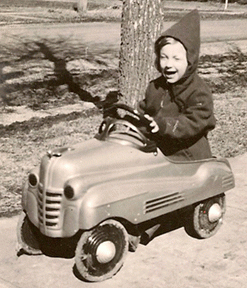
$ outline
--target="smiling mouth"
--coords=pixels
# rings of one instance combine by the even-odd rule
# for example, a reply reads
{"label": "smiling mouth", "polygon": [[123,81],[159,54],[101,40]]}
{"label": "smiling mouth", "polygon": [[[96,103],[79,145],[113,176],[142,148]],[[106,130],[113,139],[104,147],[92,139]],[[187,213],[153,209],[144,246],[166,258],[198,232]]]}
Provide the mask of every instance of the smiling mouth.
{"label": "smiling mouth", "polygon": [[176,71],[164,71],[164,73],[167,77],[172,76],[176,74]]}
{"label": "smiling mouth", "polygon": [[176,80],[177,76],[177,71],[175,70],[169,70],[171,71],[164,70],[163,75],[165,78],[167,82],[171,82],[172,83]]}

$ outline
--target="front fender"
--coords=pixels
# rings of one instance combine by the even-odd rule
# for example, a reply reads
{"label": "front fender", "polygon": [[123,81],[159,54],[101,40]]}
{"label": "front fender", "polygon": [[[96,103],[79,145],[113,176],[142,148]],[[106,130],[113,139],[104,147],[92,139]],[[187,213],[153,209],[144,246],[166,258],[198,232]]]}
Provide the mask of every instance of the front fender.
{"label": "front fender", "polygon": [[[23,186],[21,203],[23,211],[27,213],[29,218],[33,224],[37,227],[38,227],[38,200],[38,193],[39,173],[39,168],[37,167],[28,172],[28,178],[25,182]],[[37,184],[33,186],[29,184],[29,175],[31,175],[32,173],[37,179]]]}
{"label": "front fender", "polygon": [[106,219],[111,218],[122,218],[134,224],[142,222],[145,218],[143,212],[143,203],[146,197],[145,196],[148,192],[144,188],[142,182],[137,180],[123,181],[115,180],[93,186],[88,190],[83,199],[81,204],[80,213],[79,223],[80,229],[89,229],[94,226]]}

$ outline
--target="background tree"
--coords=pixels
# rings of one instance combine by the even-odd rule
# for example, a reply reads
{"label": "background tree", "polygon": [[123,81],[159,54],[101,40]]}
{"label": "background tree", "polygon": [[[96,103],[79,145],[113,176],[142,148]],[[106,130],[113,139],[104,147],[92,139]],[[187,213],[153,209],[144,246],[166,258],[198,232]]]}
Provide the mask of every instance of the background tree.
{"label": "background tree", "polygon": [[79,13],[83,13],[87,11],[87,4],[88,0],[77,0],[77,8]]}
{"label": "background tree", "polygon": [[225,0],[225,5],[224,9],[227,10],[228,4],[228,0]]}
{"label": "background tree", "polygon": [[127,103],[132,106],[135,106],[136,102],[144,97],[144,95],[148,82],[154,77],[156,72],[154,66],[154,43],[161,31],[162,25],[161,0],[123,0],[123,6],[121,30],[120,64],[119,87],[120,91],[123,96],[122,101]]}

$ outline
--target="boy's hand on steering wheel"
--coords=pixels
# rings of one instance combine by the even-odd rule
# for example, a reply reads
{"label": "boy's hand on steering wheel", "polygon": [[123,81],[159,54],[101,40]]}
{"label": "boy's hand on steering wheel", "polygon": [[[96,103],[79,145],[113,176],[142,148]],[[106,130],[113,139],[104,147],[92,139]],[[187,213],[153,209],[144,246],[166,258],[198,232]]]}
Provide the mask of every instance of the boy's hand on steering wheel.
{"label": "boy's hand on steering wheel", "polygon": [[157,133],[159,131],[159,127],[155,120],[150,115],[146,114],[144,114],[144,117],[149,121],[150,121],[149,125],[151,130],[151,133]]}

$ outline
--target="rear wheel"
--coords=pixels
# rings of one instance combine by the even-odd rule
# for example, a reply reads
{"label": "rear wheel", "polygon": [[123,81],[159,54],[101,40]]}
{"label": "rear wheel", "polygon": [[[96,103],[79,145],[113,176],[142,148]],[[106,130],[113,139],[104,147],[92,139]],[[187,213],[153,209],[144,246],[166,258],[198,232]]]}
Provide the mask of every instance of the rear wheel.
{"label": "rear wheel", "polygon": [[185,221],[185,229],[187,233],[191,236],[195,238],[202,239],[208,238],[216,234],[222,224],[225,211],[226,207],[225,200],[225,194],[219,196],[208,199],[198,204],[194,207],[193,211]]}
{"label": "rear wheel", "polygon": [[128,235],[126,230],[122,224],[114,220],[107,220],[99,225],[95,228],[89,231],[84,232],[81,237],[77,245],[75,256],[76,268],[79,273],[83,279],[93,282],[100,281],[110,278],[118,272],[122,266],[124,262],[128,249]]}
{"label": "rear wheel", "polygon": [[19,218],[18,224],[17,227],[17,239],[19,247],[18,246],[19,249],[18,253],[26,253],[32,255],[39,255],[43,253],[40,249],[39,233],[40,233],[37,228],[33,225],[24,212],[22,212]]}

